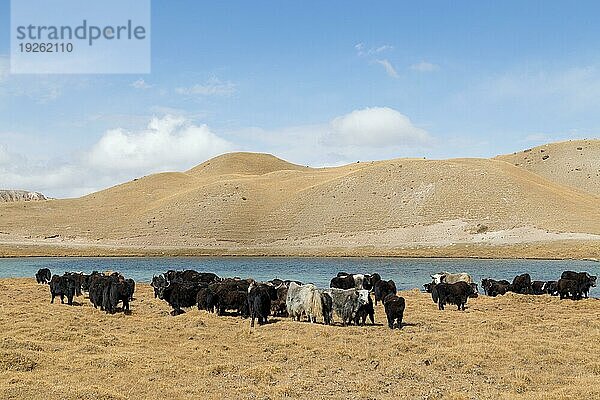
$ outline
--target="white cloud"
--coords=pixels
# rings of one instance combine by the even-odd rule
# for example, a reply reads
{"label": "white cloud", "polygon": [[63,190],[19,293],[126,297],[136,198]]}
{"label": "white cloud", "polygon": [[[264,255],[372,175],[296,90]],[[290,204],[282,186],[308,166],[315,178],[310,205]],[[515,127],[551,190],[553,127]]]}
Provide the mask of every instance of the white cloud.
{"label": "white cloud", "polygon": [[389,76],[393,78],[397,78],[399,77],[397,72],[393,66],[388,60],[384,59],[382,60],[375,60],[377,63],[383,66],[386,72]]}
{"label": "white cloud", "polygon": [[374,49],[373,53],[380,53],[384,51],[391,50],[393,49],[393,46],[389,45],[383,45]]}
{"label": "white cloud", "polygon": [[87,163],[94,168],[101,170],[109,170],[130,171],[134,173],[145,173],[166,170],[176,170],[190,167],[212,156],[231,150],[233,145],[215,134],[205,125],[198,126],[181,117],[167,116],[163,118],[153,118],[146,129],[135,132],[118,129],[109,130],[104,135],[85,156]]}
{"label": "white cloud", "polygon": [[140,89],[140,90],[152,88],[150,87],[154,86],[149,84],[143,79],[141,78],[131,83],[130,86],[136,89]]}
{"label": "white cloud", "polygon": [[357,43],[354,47],[358,56],[367,58],[370,63],[376,63],[384,67],[385,70],[388,75],[393,78],[399,78],[397,71],[392,64],[388,59],[376,59],[375,56],[379,54],[393,49],[393,46],[389,45],[383,45],[376,47],[367,48],[363,43]]}
{"label": "white cloud", "polygon": [[388,45],[387,44],[376,47],[367,48],[363,43],[359,43],[354,46],[358,56],[368,56],[378,54],[387,51],[391,50],[395,47]]}
{"label": "white cloud", "polygon": [[176,88],[176,93],[189,96],[195,95],[206,96],[226,96],[235,93],[236,89],[236,85],[231,82],[224,82],[216,78],[211,78],[202,84],[197,84],[190,87],[182,87]]}
{"label": "white cloud", "polygon": [[408,117],[393,109],[386,107],[375,107],[358,110],[334,119],[331,123],[331,132],[326,141],[342,146],[346,145],[380,147],[395,145],[427,145],[431,138],[425,130],[415,127]]}
{"label": "white cloud", "polygon": [[432,72],[438,70],[439,70],[439,66],[429,62],[423,61],[418,63],[417,63],[410,66],[410,69],[414,71],[423,72]]}
{"label": "white cloud", "polygon": [[166,171],[179,171],[188,169],[212,157],[234,149],[233,144],[215,134],[205,125],[195,125],[191,121],[178,117],[166,116],[162,118],[153,118],[145,129],[134,131],[115,129],[109,130],[88,150],[77,155],[67,162],[47,159],[43,160],[32,159],[21,155],[11,154],[6,146],[0,146],[0,182],[3,187],[41,191],[48,195],[58,197],[69,197],[82,195],[151,173]]}

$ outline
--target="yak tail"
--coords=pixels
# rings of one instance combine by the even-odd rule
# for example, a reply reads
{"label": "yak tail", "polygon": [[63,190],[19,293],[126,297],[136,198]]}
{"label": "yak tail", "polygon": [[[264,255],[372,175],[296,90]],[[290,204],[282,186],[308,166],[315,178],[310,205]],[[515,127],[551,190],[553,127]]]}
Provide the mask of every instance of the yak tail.
{"label": "yak tail", "polygon": [[318,318],[322,318],[323,316],[322,302],[320,293],[316,290],[314,290],[313,293],[311,304],[311,308],[310,313],[315,320]]}

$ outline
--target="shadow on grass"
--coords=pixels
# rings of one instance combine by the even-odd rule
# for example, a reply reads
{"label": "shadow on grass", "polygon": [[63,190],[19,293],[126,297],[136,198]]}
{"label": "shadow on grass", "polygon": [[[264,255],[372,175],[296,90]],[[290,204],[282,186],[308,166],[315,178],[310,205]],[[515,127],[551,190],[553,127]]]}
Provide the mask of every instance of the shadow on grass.
{"label": "shadow on grass", "polygon": [[54,303],[51,303],[51,305],[55,305],[58,304],[67,306],[74,306],[79,307],[83,306],[83,303],[77,302],[78,301],[73,301],[71,305],[70,305],[66,302],[62,303],[60,301],[58,302],[55,301]]}
{"label": "shadow on grass", "polygon": [[[258,320],[255,320],[255,324],[254,328],[262,326],[270,325],[275,324],[281,321],[280,319],[274,318],[272,319],[268,319],[265,323],[261,324],[258,323]],[[250,320],[250,318],[247,319]]]}

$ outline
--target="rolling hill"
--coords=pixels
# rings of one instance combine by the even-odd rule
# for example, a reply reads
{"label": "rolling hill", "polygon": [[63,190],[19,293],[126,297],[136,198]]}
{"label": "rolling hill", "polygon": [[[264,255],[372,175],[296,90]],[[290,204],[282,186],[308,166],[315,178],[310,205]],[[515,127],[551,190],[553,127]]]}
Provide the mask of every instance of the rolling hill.
{"label": "rolling hill", "polygon": [[497,254],[501,256],[553,256],[552,246],[561,247],[556,256],[596,256],[600,248],[600,181],[598,167],[600,139],[551,144],[519,153],[488,159],[455,159],[445,160],[399,159],[354,164],[332,168],[311,168],[292,164],[267,154],[233,153],[219,156],[187,171],[155,174],[76,199],[0,204],[0,255],[40,254],[54,247],[52,254],[77,255],[90,253],[85,249],[94,248],[97,255],[124,254],[228,254],[343,255],[493,256],[497,248],[514,248]]}
{"label": "rolling hill", "polygon": [[600,197],[600,140],[595,140],[582,140],[561,142],[548,144],[509,155],[498,156],[496,159],[508,162],[561,184],[573,187]]}

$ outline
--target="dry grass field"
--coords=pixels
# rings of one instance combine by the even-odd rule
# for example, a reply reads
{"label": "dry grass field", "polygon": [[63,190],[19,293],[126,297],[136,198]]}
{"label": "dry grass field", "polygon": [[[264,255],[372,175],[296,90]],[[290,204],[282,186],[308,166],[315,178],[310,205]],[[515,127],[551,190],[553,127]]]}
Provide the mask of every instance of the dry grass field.
{"label": "dry grass field", "polygon": [[235,153],[219,156],[187,171],[150,175],[81,198],[30,202],[0,203],[0,256],[59,255],[159,255],[163,254],[271,255],[359,255],[451,256],[578,258],[600,258],[600,140],[583,140],[550,144],[524,152],[490,159],[457,159],[443,160],[401,159],[361,162],[333,168],[311,168],[292,164],[267,154]]}
{"label": "dry grass field", "polygon": [[[400,293],[407,301],[404,329],[392,332],[386,326],[346,327],[293,322],[285,319],[251,330],[249,321],[234,317],[220,317],[195,310],[178,317],[169,317],[167,304],[153,298],[150,286],[139,284],[130,315],[107,315],[90,306],[88,299],[77,298],[81,306],[49,305],[49,290],[32,279],[2,279],[0,283],[0,399],[185,399],[189,398],[270,399],[290,398],[323,399],[600,399],[600,361],[598,354],[600,339],[600,300],[563,301],[547,296],[507,295],[503,297],[470,299],[466,312],[458,312],[453,306],[440,313],[428,295],[414,290]],[[377,306],[376,323],[384,323],[383,308]]]}

